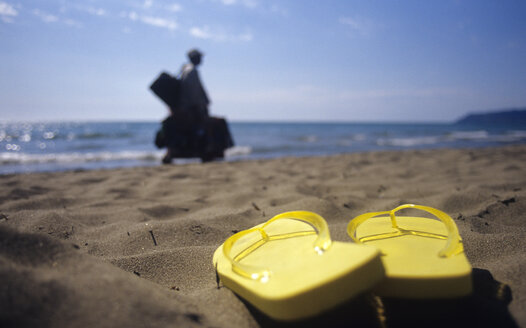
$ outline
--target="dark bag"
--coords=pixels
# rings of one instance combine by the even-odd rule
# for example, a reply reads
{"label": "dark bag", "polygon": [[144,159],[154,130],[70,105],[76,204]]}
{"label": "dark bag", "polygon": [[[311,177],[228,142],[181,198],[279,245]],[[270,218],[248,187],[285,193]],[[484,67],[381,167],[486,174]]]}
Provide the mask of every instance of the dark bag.
{"label": "dark bag", "polygon": [[161,128],[157,131],[154,143],[159,148],[169,147],[170,148],[186,148],[191,146],[191,142],[193,130],[194,129],[183,120],[177,118],[172,115],[166,118],[161,124]]}
{"label": "dark bag", "polygon": [[222,153],[225,149],[235,146],[229,130],[227,122],[224,118],[216,117],[209,117],[206,121],[207,128],[207,132],[210,133],[208,140],[209,144],[210,142],[209,148]]}
{"label": "dark bag", "polygon": [[224,150],[235,145],[230,133],[228,125],[224,118],[212,117],[206,118],[202,124],[197,126],[192,126],[183,120],[178,119],[171,115],[162,122],[160,130],[156,133],[155,143],[158,148],[162,148],[166,147],[171,149],[173,158],[184,158],[199,157],[204,161],[220,158],[224,157]]}
{"label": "dark bag", "polygon": [[181,82],[176,78],[172,76],[165,72],[162,72],[155,81],[151,84],[150,89],[164,102],[172,109],[177,108],[179,103],[181,90]]}
{"label": "dark bag", "polygon": [[162,127],[156,132],[156,134],[154,142],[157,148],[163,148],[167,146],[165,132]]}

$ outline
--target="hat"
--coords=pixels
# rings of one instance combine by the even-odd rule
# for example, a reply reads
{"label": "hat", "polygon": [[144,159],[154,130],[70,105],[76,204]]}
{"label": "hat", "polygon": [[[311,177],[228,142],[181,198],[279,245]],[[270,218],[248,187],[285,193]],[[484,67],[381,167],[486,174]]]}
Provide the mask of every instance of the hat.
{"label": "hat", "polygon": [[188,51],[187,55],[189,58],[198,57],[202,57],[203,55],[199,50],[195,49],[190,49],[192,50]]}

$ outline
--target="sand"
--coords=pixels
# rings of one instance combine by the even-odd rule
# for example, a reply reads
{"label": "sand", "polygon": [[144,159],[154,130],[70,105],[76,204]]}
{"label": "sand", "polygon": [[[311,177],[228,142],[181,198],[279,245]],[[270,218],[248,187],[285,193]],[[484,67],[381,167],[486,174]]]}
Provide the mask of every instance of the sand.
{"label": "sand", "polygon": [[109,170],[7,175],[0,177],[0,326],[79,327],[246,327],[273,326],[279,324],[258,313],[217,281],[211,258],[215,249],[234,232],[254,226],[281,212],[300,209],[313,211],[326,218],[334,240],[349,241],[345,229],[350,219],[364,212],[391,209],[402,203],[415,203],[435,207],[449,213],[455,220],[463,238],[466,255],[474,267],[474,296],[460,301],[418,302],[382,299],[369,292],[324,315],[298,324],[305,325],[344,325],[389,326],[433,325],[526,326],[526,145],[484,149],[400,151],[349,154],[325,157],[296,158],[130,168]]}

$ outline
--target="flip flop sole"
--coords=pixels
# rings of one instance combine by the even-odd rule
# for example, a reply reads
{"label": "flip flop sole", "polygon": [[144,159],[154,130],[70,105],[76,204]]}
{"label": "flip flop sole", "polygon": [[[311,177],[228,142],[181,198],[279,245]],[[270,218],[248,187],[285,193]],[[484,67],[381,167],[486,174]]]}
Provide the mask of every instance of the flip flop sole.
{"label": "flip flop sole", "polygon": [[[448,257],[441,257],[437,255],[445,246],[448,233],[445,227],[440,221],[416,217],[396,217],[398,225],[404,229],[414,231],[423,231],[444,236],[444,239],[430,238],[413,235],[405,235],[396,237],[365,242],[365,244],[376,247],[382,252],[382,259],[386,273],[386,280],[374,289],[380,296],[401,296],[409,298],[452,298],[465,296],[470,294],[472,290],[471,275],[472,268],[463,251]],[[361,239],[365,237],[393,231],[389,217],[376,217],[368,220],[359,226],[356,232],[356,237]]]}
{"label": "flip flop sole", "polygon": [[[356,242],[376,247],[381,251],[386,274],[386,279],[375,288],[375,292],[381,296],[422,299],[439,298],[455,298],[469,295],[472,291],[471,266],[463,251],[463,245],[456,225],[452,219],[445,213],[429,207],[407,204],[390,211],[363,214],[350,221],[348,228],[348,233]],[[420,217],[404,217],[395,216],[395,212],[405,208],[414,208],[426,211],[436,216],[439,220]]]}
{"label": "flip flop sole", "polygon": [[234,260],[244,265],[268,268],[271,272],[267,279],[252,279],[236,272],[231,260],[225,257],[222,244],[215,252],[213,261],[223,284],[267,315],[277,320],[296,320],[316,315],[371,289],[383,279],[384,272],[379,252],[376,248],[348,243],[332,242],[330,248],[322,252],[316,252],[313,246],[317,237],[315,230],[307,223],[294,220],[279,220],[265,227],[265,232],[276,239],[260,244],[261,236],[257,231],[248,234],[237,240],[231,251]]}

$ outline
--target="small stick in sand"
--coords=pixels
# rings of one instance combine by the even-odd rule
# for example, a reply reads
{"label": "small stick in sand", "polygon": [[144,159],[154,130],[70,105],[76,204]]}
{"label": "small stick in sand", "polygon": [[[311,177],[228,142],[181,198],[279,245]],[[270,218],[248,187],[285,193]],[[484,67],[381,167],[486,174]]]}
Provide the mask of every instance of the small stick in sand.
{"label": "small stick in sand", "polygon": [[260,211],[260,209],[257,205],[256,203],[252,202],[252,206],[258,211]]}
{"label": "small stick in sand", "polygon": [[155,246],[157,246],[157,243],[154,235],[152,230],[149,230],[149,232],[152,238],[154,245]]}
{"label": "small stick in sand", "polygon": [[218,274],[217,268],[217,264],[216,262],[215,269],[216,279],[217,289],[220,289],[220,278]]}

